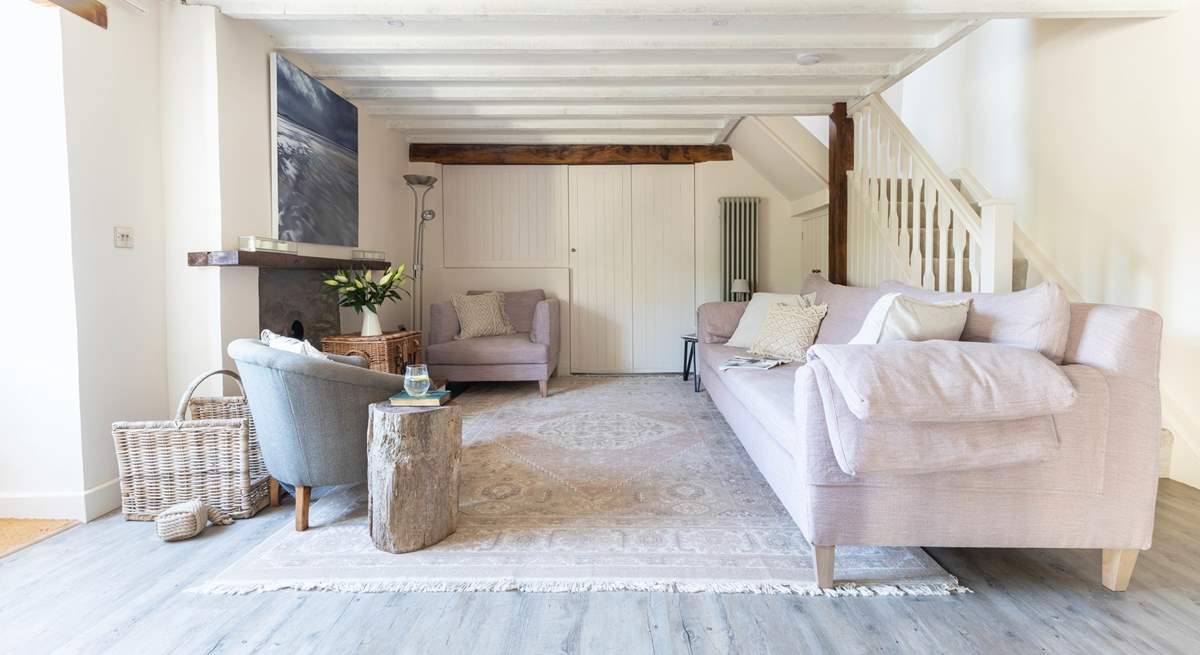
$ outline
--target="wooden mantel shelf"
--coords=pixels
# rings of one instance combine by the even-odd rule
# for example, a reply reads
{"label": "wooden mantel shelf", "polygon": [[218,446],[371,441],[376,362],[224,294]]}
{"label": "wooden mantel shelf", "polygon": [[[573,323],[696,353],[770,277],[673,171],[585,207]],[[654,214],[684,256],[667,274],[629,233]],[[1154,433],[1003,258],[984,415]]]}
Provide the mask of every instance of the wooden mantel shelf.
{"label": "wooden mantel shelf", "polygon": [[282,269],[333,270],[341,269],[376,270],[383,270],[391,266],[389,261],[344,259],[310,256],[264,251],[221,250],[223,251],[201,251],[188,253],[188,266],[250,267]]}

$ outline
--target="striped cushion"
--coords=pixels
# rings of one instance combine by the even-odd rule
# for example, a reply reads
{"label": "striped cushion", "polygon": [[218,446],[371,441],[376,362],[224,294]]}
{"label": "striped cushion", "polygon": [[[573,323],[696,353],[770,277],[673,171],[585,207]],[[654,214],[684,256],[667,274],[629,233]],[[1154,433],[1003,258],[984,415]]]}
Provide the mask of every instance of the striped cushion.
{"label": "striped cushion", "polygon": [[499,291],[475,295],[451,295],[451,302],[457,315],[460,326],[460,332],[454,339],[462,339],[513,334],[515,330],[503,313],[503,295]]}

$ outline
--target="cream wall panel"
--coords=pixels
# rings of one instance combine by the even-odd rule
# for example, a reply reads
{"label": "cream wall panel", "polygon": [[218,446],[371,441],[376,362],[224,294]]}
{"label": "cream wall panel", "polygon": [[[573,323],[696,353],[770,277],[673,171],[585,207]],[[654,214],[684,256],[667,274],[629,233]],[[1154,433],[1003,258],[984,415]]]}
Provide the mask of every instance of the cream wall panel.
{"label": "cream wall panel", "polygon": [[567,171],[565,166],[444,166],[444,180],[445,228],[444,259],[446,267],[565,267],[567,263]]}
{"label": "cream wall panel", "polygon": [[631,273],[632,269],[631,168],[627,166],[572,166],[569,171],[569,200],[571,263],[571,363],[573,372],[600,373],[629,372],[633,366],[633,358]]}
{"label": "cream wall panel", "polygon": [[695,178],[693,165],[647,165],[632,167],[632,232],[633,372],[677,372],[681,366],[681,336],[695,331]]}

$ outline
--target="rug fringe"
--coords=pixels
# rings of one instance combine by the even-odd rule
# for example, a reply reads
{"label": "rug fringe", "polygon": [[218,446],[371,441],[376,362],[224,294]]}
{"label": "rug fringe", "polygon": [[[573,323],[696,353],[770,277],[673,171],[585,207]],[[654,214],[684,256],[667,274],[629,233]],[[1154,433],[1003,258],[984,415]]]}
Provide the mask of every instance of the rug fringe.
{"label": "rug fringe", "polygon": [[867,584],[845,583],[823,590],[811,584],[756,582],[672,582],[629,580],[607,581],[535,580],[501,579],[496,580],[446,581],[302,581],[259,583],[211,582],[187,589],[188,593],[228,595],[241,595],[277,591],[308,591],[354,593],[403,593],[426,592],[438,593],[491,592],[568,593],[614,591],[631,591],[697,593],[775,594],[823,597],[942,596],[973,593],[972,589],[956,583],[892,584]]}

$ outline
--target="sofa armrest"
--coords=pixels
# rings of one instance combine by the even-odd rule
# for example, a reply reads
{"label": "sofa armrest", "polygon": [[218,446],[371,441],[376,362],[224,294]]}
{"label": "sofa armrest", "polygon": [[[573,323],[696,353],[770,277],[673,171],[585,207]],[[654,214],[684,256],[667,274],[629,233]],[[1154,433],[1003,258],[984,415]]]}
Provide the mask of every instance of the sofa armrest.
{"label": "sofa armrest", "polygon": [[548,345],[550,353],[550,364],[556,363],[559,351],[560,337],[560,302],[556,299],[547,299],[538,302],[535,307],[532,328],[530,337],[533,342]]}
{"label": "sofa armrest", "polygon": [[703,343],[724,343],[732,336],[748,304],[747,302],[709,302],[701,305],[697,310],[697,339]]}
{"label": "sofa armrest", "polygon": [[326,357],[331,361],[343,364],[355,366],[361,368],[368,368],[369,363],[368,360],[363,357],[356,355],[338,355],[329,353],[325,353]]}
{"label": "sofa armrest", "polygon": [[426,346],[449,342],[460,332],[460,327],[454,307],[450,302],[433,303],[430,307],[430,325],[426,337],[427,341]]}

